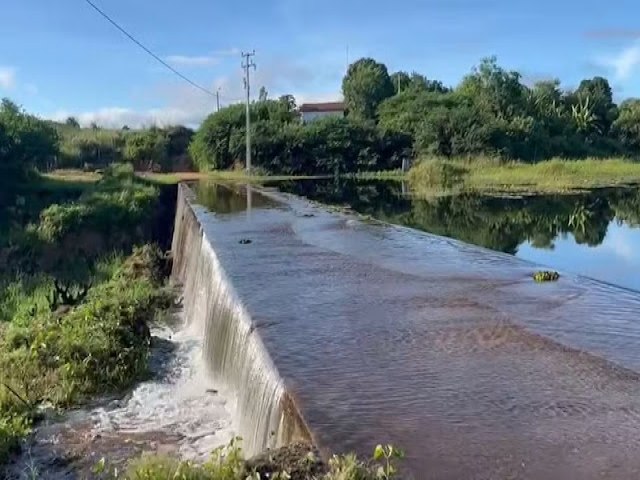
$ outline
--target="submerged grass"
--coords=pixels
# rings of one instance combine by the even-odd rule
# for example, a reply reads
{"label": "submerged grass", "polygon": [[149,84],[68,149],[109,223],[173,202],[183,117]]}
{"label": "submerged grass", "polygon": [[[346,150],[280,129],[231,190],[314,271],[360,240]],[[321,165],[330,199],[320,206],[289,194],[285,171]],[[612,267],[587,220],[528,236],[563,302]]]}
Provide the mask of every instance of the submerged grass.
{"label": "submerged grass", "polygon": [[[516,162],[503,162],[489,158],[454,160],[434,158],[424,158],[412,168],[408,176],[412,187],[418,195],[429,195],[443,190],[454,189],[484,193],[556,193],[605,187],[640,184],[640,163],[630,161],[623,159],[594,159],[576,160],[554,159],[533,164],[527,164]],[[447,170],[458,172],[451,182],[451,175],[446,174]]]}

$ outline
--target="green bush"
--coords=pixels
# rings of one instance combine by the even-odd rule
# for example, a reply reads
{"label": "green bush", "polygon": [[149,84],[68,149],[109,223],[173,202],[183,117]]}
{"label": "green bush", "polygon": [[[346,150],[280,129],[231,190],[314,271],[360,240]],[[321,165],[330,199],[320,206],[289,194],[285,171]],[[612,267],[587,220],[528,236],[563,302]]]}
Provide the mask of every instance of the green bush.
{"label": "green bush", "polygon": [[58,150],[58,137],[56,131],[45,122],[22,111],[18,106],[7,99],[3,99],[0,105],[0,199],[1,211],[14,204],[16,196],[28,178],[30,173],[36,170],[46,170],[52,166]]}
{"label": "green bush", "polygon": [[64,204],[54,204],[42,211],[39,224],[35,228],[36,235],[46,242],[59,242],[67,235],[82,230],[111,235],[115,232],[121,232],[130,236],[134,236],[138,227],[146,224],[151,217],[152,209],[158,199],[159,192],[154,186],[137,181],[136,182],[131,165],[114,165],[107,170],[102,179],[93,190],[82,196],[78,201]]}
{"label": "green bush", "polygon": [[465,168],[460,164],[436,158],[424,158],[410,170],[410,177],[411,181],[424,187],[448,189],[461,184],[464,182]]}
{"label": "green bush", "polygon": [[[32,311],[30,303],[23,305],[31,311],[25,314],[16,313],[11,322],[0,328],[0,459],[15,448],[17,439],[25,434],[37,405],[44,403],[62,407],[81,402],[93,394],[122,390],[146,375],[150,341],[149,325],[157,315],[171,305],[172,295],[162,284],[166,269],[164,256],[157,247],[148,245],[134,250],[133,254],[116,267],[115,257],[107,258],[94,280],[98,281],[104,273],[112,272],[111,278],[93,287],[84,301],[78,306],[67,306],[61,311],[51,311],[45,304]],[[24,296],[25,303],[34,298],[30,296]],[[44,289],[47,282],[41,282],[39,288]]]}

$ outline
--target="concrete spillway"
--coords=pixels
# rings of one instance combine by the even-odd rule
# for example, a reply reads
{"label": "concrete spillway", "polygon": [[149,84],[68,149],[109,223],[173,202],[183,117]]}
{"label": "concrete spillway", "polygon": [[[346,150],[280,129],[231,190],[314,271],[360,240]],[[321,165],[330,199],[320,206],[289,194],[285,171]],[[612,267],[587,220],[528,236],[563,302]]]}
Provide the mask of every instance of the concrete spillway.
{"label": "concrete spillway", "polygon": [[556,283],[536,286],[530,276],[535,267],[515,258],[446,239],[390,225],[363,222],[347,215],[332,213],[298,198],[213,185],[197,188],[198,196],[183,184],[179,192],[174,239],[174,277],[184,285],[187,322],[201,324],[205,333],[205,356],[209,373],[233,398],[248,453],[300,439],[314,440],[323,451],[353,451],[368,455],[376,443],[390,442],[407,450],[406,471],[411,478],[537,478],[544,479],[635,478],[640,472],[640,412],[639,295],[584,278],[564,276]]}

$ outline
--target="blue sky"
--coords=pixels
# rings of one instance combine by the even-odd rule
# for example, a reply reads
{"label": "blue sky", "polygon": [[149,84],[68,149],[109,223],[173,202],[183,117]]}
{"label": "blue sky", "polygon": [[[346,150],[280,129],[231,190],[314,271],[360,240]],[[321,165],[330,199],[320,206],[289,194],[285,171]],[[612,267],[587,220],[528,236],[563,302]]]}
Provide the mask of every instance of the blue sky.
{"label": "blue sky", "polygon": [[[454,86],[483,56],[496,55],[501,65],[521,71],[528,81],[557,76],[568,87],[574,86],[583,78],[601,74],[610,78],[617,97],[640,96],[640,3],[636,0],[595,1],[555,0],[248,0],[242,1],[184,0],[94,0],[99,6],[153,50],[191,78],[212,90],[219,88],[224,102],[239,100],[243,96],[239,52],[243,49],[256,49],[255,92],[263,84],[271,94],[293,93],[299,101],[332,99],[340,96],[340,84],[347,60],[347,45],[350,60],[369,55],[387,64],[390,70],[415,70]],[[0,95],[14,99],[28,110],[54,119],[76,114],[85,123],[92,121],[114,126],[175,122],[196,124],[214,108],[214,100],[181,81],[134,45],[81,0],[25,0],[3,2],[0,33]]]}

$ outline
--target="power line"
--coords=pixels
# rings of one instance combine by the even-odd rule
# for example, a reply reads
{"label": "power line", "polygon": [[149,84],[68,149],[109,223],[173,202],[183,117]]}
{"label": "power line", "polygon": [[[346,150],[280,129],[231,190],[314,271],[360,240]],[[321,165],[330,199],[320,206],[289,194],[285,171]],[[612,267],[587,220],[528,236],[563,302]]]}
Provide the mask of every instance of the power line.
{"label": "power line", "polygon": [[196,83],[177,70],[144,45],[128,32],[90,0],[84,0],[90,6],[110,23],[153,58],[171,71],[176,75],[194,87],[207,94],[215,98],[216,94]]}

